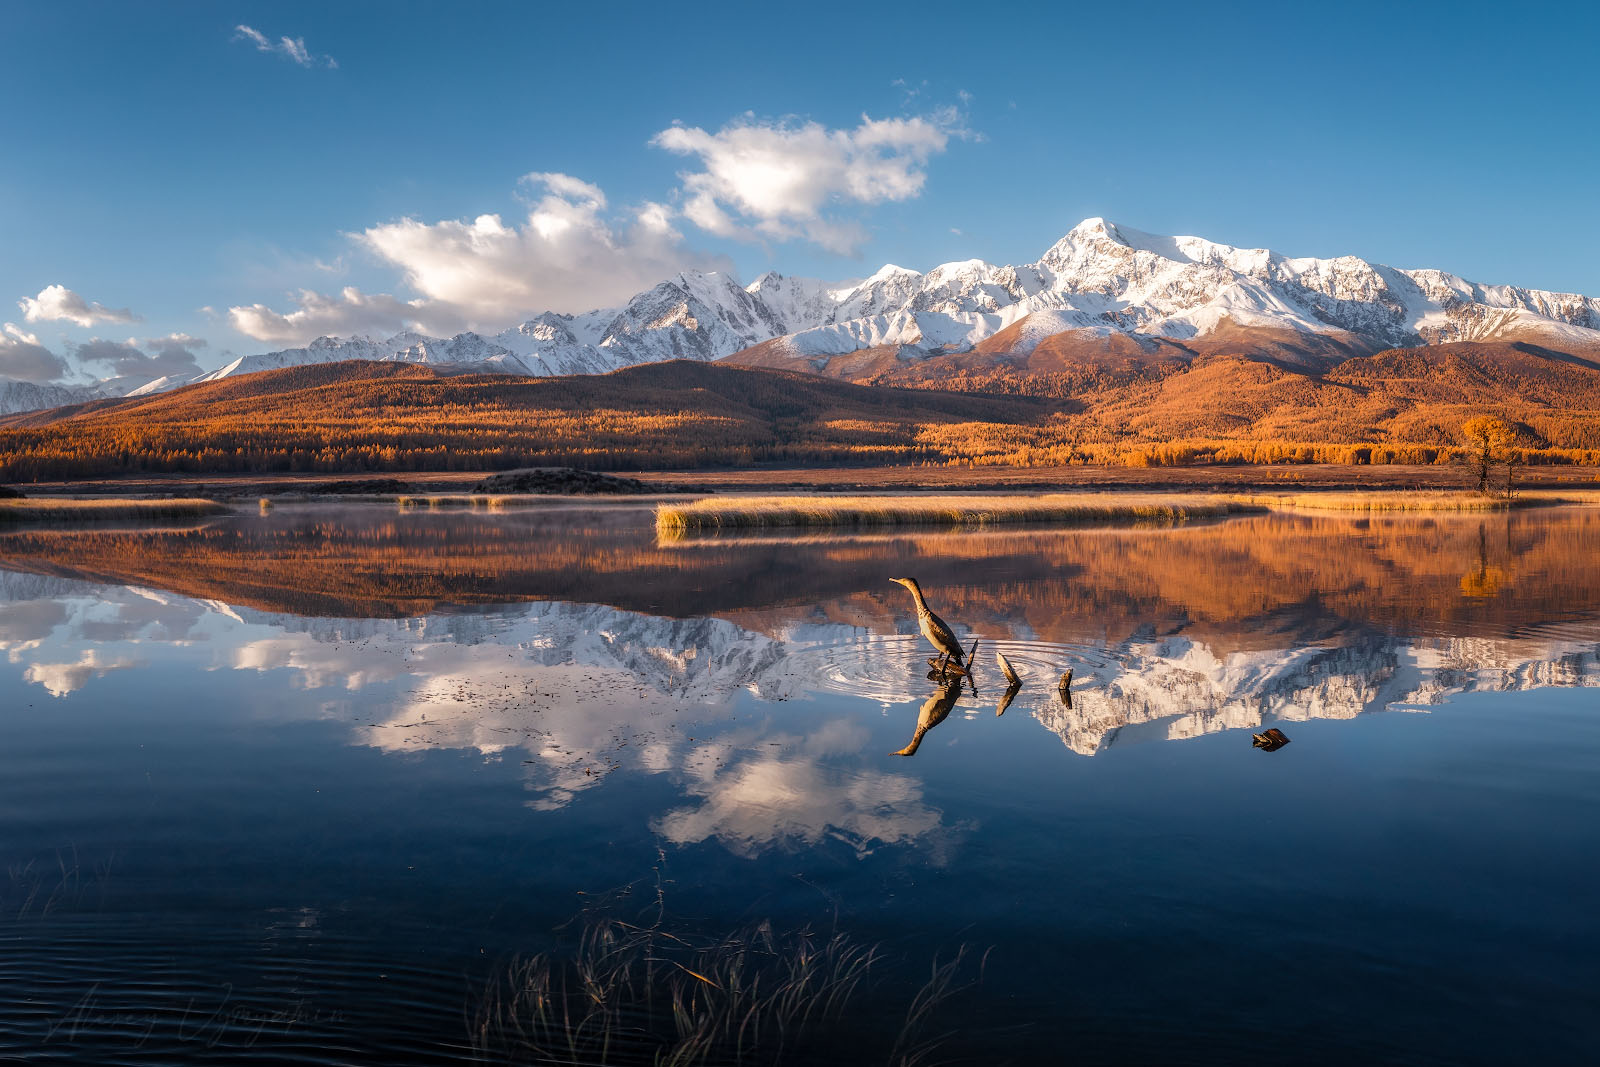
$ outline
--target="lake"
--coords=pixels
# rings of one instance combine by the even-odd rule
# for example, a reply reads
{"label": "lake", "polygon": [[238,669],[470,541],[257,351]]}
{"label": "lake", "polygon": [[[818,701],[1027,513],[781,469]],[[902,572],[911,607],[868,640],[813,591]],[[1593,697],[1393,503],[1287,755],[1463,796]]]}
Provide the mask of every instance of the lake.
{"label": "lake", "polygon": [[[1549,508],[1490,515],[1374,518],[1276,513],[1174,527],[871,532],[659,540],[646,506],[552,502],[509,512],[398,511],[381,505],[293,505],[169,529],[21,530],[0,534],[0,945],[0,1057],[38,1062],[617,1062],[833,1062],[1485,1063],[1592,1060],[1600,1026],[1600,509]],[[933,607],[979,648],[968,684],[934,680],[901,575],[918,577]],[[1024,677],[1005,712],[997,649]],[[1269,726],[1291,743],[1254,747]]]}

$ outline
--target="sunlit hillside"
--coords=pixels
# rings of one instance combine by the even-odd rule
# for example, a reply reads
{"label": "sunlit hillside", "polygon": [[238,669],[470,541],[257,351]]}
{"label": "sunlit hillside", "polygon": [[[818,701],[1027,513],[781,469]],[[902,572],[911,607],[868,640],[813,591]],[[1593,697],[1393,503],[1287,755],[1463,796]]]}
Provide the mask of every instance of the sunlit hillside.
{"label": "sunlit hillside", "polygon": [[776,463],[826,465],[901,463],[1000,465],[1259,463],[1442,463],[1460,457],[1462,423],[1478,413],[1502,416],[1516,432],[1514,453],[1534,463],[1600,463],[1600,368],[1529,345],[1460,343],[1353,357],[1320,374],[1246,356],[1208,355],[1189,362],[1111,354],[1102,362],[1027,373],[985,363],[930,360],[896,369],[880,361],[858,365],[859,382],[760,367],[680,361],[638,366],[605,375],[544,378],[449,374],[421,365],[359,361],[299,367],[230,377],[144,398],[104,401],[0,419],[0,482],[153,472],[406,471],[481,470],[556,464],[602,469],[664,469]]}

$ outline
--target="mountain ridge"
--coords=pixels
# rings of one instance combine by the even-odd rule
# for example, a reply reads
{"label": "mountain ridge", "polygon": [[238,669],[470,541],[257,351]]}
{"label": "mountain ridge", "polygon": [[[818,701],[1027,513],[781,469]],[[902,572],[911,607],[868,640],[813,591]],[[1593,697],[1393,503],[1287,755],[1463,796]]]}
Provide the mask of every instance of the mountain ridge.
{"label": "mountain ridge", "polygon": [[[1266,249],[1242,249],[1197,237],[1155,235],[1093,217],[1073,228],[1030,264],[997,265],[974,259],[941,264],[924,273],[889,264],[860,281],[831,283],[766,272],[747,286],[721,273],[682,272],[616,306],[574,315],[546,312],[492,335],[468,332],[441,339],[404,331],[388,339],[320,337],[306,346],[241,356],[224,367],[185,379],[156,379],[130,391],[138,395],[257,371],[358,359],[527,376],[592,374],[672,359],[721,360],[844,377],[886,355],[906,366],[950,356],[1024,377],[1043,365],[1090,359],[1115,350],[1121,359],[1189,359],[1221,352],[1319,372],[1350,356],[1461,341],[1529,343],[1600,367],[1600,297],[1477,283],[1437,269],[1399,269],[1353,257],[1291,257]],[[0,383],[0,414],[130,393],[125,382],[78,387]],[[832,363],[865,351],[874,357]],[[918,374],[905,374],[903,384],[917,384]]]}

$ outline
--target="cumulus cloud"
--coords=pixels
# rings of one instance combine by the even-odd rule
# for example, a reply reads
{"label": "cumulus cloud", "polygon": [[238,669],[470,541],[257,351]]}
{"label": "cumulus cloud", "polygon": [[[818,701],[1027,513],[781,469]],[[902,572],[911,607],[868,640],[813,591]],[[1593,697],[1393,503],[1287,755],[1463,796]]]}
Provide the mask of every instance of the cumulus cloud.
{"label": "cumulus cloud", "polygon": [[164,377],[193,377],[202,372],[192,349],[205,346],[205,341],[180,334],[148,339],[141,343],[151,352],[143,351],[133,339],[123,342],[95,339],[78,346],[74,354],[82,365],[103,364],[111,377],[138,379],[149,381]]}
{"label": "cumulus cloud", "polygon": [[561,173],[532,173],[521,180],[537,194],[522,225],[507,223],[497,214],[484,214],[469,222],[454,220],[426,223],[411,219],[369,228],[358,238],[370,251],[404,271],[406,281],[429,300],[456,308],[475,319],[500,320],[507,315],[550,310],[579,312],[619,300],[686,268],[714,269],[724,264],[686,249],[664,206],[650,203],[618,220],[606,215],[607,200],[600,187]]}
{"label": "cumulus cloud", "polygon": [[748,240],[804,238],[834,252],[853,253],[867,237],[859,222],[839,216],[835,208],[911,199],[922,193],[928,160],[945,149],[951,137],[965,135],[954,110],[927,117],[872,119],[865,116],[855,130],[828,129],[816,122],[760,121],[748,115],[713,132],[677,124],[657,134],[650,143],[672,152],[697,158],[703,170],[681,174],[682,213],[699,228],[716,235]]}
{"label": "cumulus cloud", "polygon": [[698,161],[702,169],[683,173],[673,204],[650,201],[613,209],[602,187],[560,172],[532,172],[521,179],[528,209],[522,219],[489,212],[472,218],[431,221],[408,217],[347,235],[371,256],[399,270],[409,294],[399,296],[347,287],[334,294],[307,287],[290,294],[288,309],[260,303],[230,307],[229,325],[250,338],[282,345],[305,344],[322,335],[387,336],[404,329],[441,336],[467,329],[501,329],[544,311],[578,313],[620,302],[684,270],[730,270],[728,259],[692,250],[675,224],[686,219],[708,234],[745,240],[808,240],[833,251],[852,254],[868,238],[859,215],[869,205],[913,199],[924,190],[927,163],[954,139],[970,136],[956,107],[913,117],[863,120],[853,129],[829,129],[816,122],[762,121],[748,115],[715,131],[676,125],[657,134],[651,144]]}
{"label": "cumulus cloud", "polygon": [[35,298],[23,298],[18,304],[27,322],[68,321],[85,328],[101,323],[127,323],[141,321],[141,317],[127,308],[113,309],[86,300],[76,292],[58,284],[45,287]]}
{"label": "cumulus cloud", "polygon": [[234,41],[242,41],[253,45],[257,51],[281,56],[302,67],[324,67],[337,70],[338,63],[332,56],[312,54],[307,48],[303,38],[280,37],[275,41],[260,31],[247,25],[241,24],[235,27]]}
{"label": "cumulus cloud", "polygon": [[353,237],[364,249],[401,271],[407,285],[422,295],[409,300],[347,287],[334,296],[307,289],[294,295],[296,307],[284,313],[260,303],[229,308],[229,323],[241,333],[270,343],[305,343],[321,335],[388,334],[407,328],[438,336],[470,328],[502,328],[544,311],[580,312],[622,300],[680,271],[728,269],[727,261],[686,249],[667,206],[651,202],[617,215],[608,213],[608,201],[601,188],[567,174],[534,172],[521,180],[531,193],[526,219],[507,222],[500,214],[483,214],[472,220],[423,221],[409,218],[372,227]]}
{"label": "cumulus cloud", "polygon": [[68,365],[63,359],[40,344],[37,336],[24,330],[13,323],[7,322],[0,333],[0,379],[5,379],[43,383],[63,377],[68,371]]}
{"label": "cumulus cloud", "polygon": [[329,295],[306,289],[295,295],[296,309],[285,313],[261,303],[229,308],[228,321],[236,331],[262,341],[284,344],[303,344],[323,335],[378,335],[386,337],[406,328],[415,328],[430,332],[453,332],[454,314],[446,309],[429,308],[424,300],[408,302],[387,294],[367,294],[355,287],[345,287],[339,294]]}
{"label": "cumulus cloud", "polygon": [[15,341],[39,346],[41,342],[37,335],[27,331],[11,322],[5,322],[0,333]]}

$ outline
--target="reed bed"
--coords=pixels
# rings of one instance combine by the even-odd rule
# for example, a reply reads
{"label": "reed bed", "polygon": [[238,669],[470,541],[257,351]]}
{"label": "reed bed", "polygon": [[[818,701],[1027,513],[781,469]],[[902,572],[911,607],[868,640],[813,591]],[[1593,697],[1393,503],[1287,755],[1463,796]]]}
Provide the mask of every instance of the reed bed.
{"label": "reed bed", "polygon": [[1130,522],[1168,524],[1188,520],[1267,510],[1264,506],[1239,499],[1219,496],[1099,494],[1036,494],[996,496],[805,496],[702,499],[685,504],[658,504],[656,515],[658,533],[669,536],[704,530],[772,528],[909,526],[986,526],[1010,523],[1075,523]]}
{"label": "reed bed", "polygon": [[[470,1021],[473,1043],[480,1056],[491,1061],[543,1064],[651,1063],[672,1066],[803,1063],[835,1058],[841,1050],[836,1028],[851,1020],[884,1042],[866,1058],[900,1067],[917,1067],[933,1060],[944,1038],[934,1028],[944,1003],[971,987],[960,979],[966,968],[966,949],[943,961],[935,960],[928,980],[912,995],[902,1021],[885,1020],[875,1012],[863,1017],[857,1000],[869,999],[880,957],[876,948],[854,943],[845,935],[817,936],[807,929],[780,935],[766,922],[714,939],[612,920],[589,923],[574,954],[545,953],[515,963],[490,989]],[[868,1052],[850,1043],[853,1055]]]}
{"label": "reed bed", "polygon": [[230,510],[226,505],[205,498],[165,498],[143,499],[121,498],[29,498],[0,501],[0,525],[32,523],[65,523],[131,519],[190,519],[224,513]]}
{"label": "reed bed", "polygon": [[1559,496],[1537,495],[1521,495],[1511,498],[1484,495],[1472,492],[1409,492],[1399,491],[1359,492],[1331,492],[1239,497],[1244,501],[1263,505],[1274,510],[1303,510],[1349,512],[1413,512],[1417,513],[1494,512],[1514,508],[1579,502],[1568,494]]}

